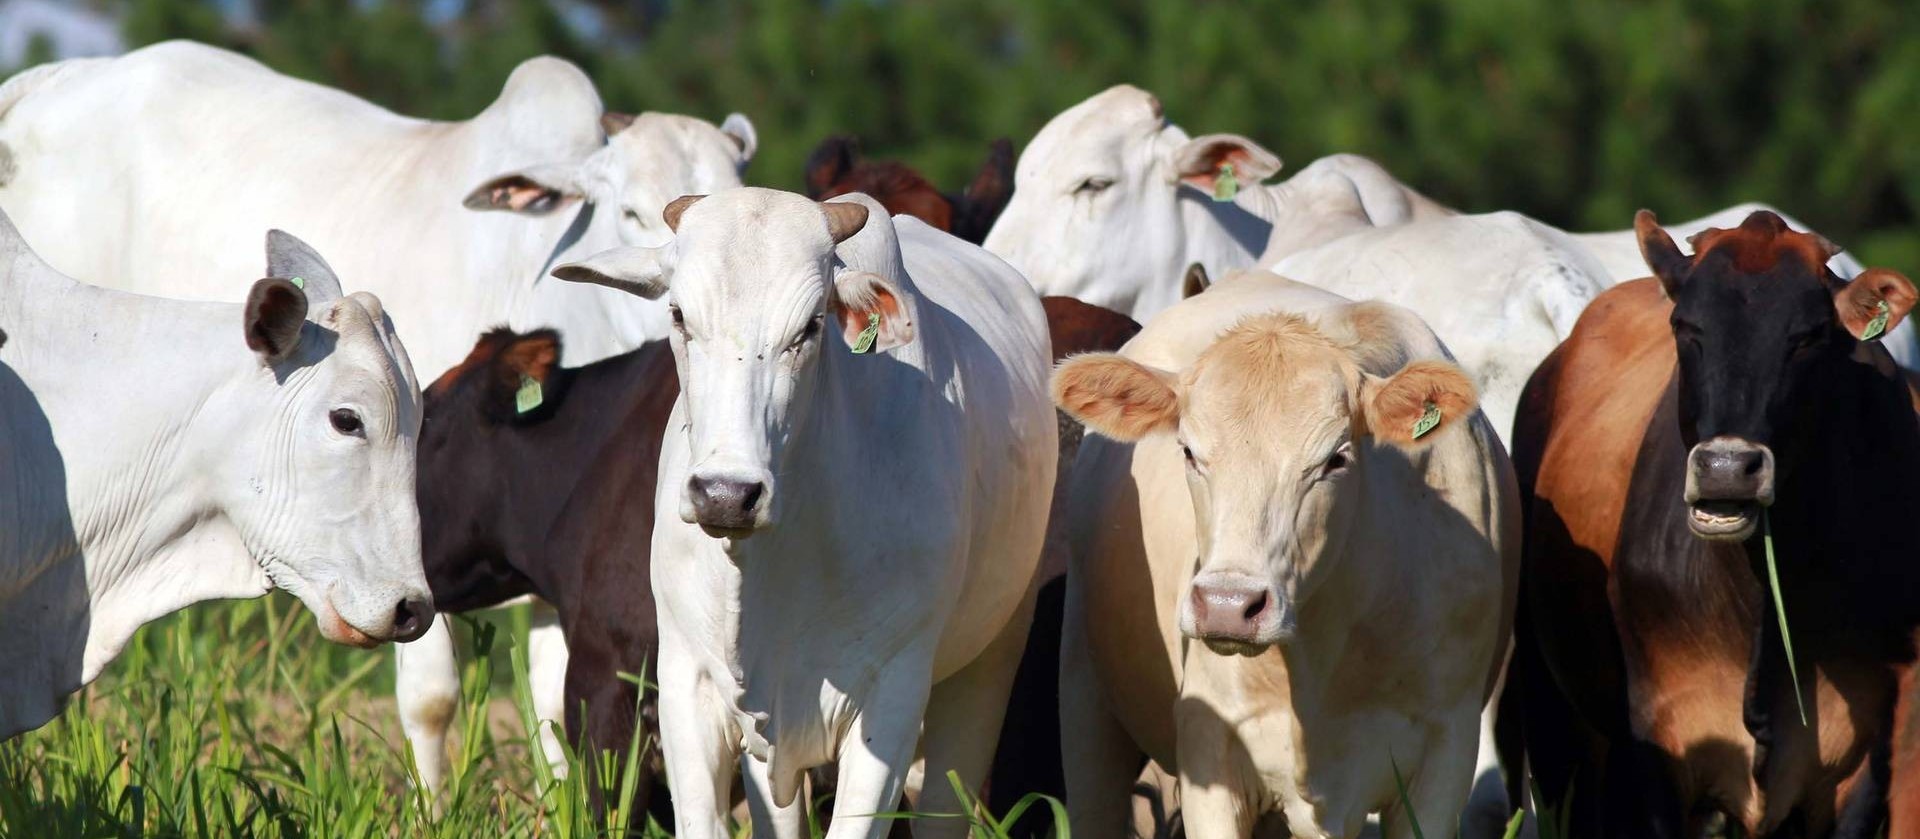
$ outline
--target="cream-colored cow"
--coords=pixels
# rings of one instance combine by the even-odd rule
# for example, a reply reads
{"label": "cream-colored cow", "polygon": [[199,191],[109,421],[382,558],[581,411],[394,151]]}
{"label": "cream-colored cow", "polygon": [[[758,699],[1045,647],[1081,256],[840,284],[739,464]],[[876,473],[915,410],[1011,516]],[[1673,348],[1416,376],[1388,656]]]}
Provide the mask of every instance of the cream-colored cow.
{"label": "cream-colored cow", "polygon": [[1077,836],[1123,836],[1133,772],[1142,753],[1178,774],[1188,837],[1243,837],[1280,819],[1299,837],[1356,836],[1370,812],[1382,812],[1387,837],[1412,836],[1394,778],[1397,765],[1424,829],[1451,833],[1473,780],[1479,715],[1505,651],[1518,580],[1517,492],[1506,453],[1476,405],[1472,386],[1428,328],[1410,312],[1382,303],[1358,303],[1270,274],[1240,274],[1163,313],[1120,353],[1080,356],[1063,363],[1053,379],[1056,402],[1109,440],[1089,439],[1073,471],[1068,526],[1073,553],[1061,666],[1062,718],[1069,798]]}

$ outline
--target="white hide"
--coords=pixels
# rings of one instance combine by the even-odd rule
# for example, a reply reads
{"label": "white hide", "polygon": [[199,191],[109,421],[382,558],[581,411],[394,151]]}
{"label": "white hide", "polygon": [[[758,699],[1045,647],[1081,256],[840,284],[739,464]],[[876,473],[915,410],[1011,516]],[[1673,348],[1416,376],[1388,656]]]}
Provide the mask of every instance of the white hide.
{"label": "white hide", "polygon": [[[870,817],[894,809],[920,745],[930,779],[956,768],[975,788],[982,782],[1031,616],[1032,588],[1054,477],[1056,426],[1045,392],[1050,347],[1043,310],[1019,275],[989,254],[910,218],[893,218],[864,194],[833,199],[870,210],[858,234],[834,247],[820,205],[789,193],[744,188],[709,196],[684,211],[675,242],[657,252],[593,262],[624,267],[634,290],[663,294],[684,313],[687,337],[673,338],[683,390],[668,427],[658,482],[653,581],[659,609],[662,740],[682,838],[723,838],[737,756],[744,749],[755,796],[756,836],[791,827],[804,770],[839,761],[832,839],[885,836],[891,822]],[[771,508],[752,535],[702,529],[689,505],[689,476],[720,470],[767,479]],[[878,353],[857,355],[849,350],[863,317],[843,329],[835,305],[871,305],[876,287],[891,291],[906,322],[887,321]],[[956,808],[943,782],[930,782],[918,806],[933,812]],[[923,822],[919,834],[962,835],[964,822]],[[816,314],[826,321],[816,338],[799,338]]]}
{"label": "white hide", "polygon": [[[1014,195],[984,245],[1020,269],[1041,294],[1070,296],[1120,311],[1142,323],[1179,300],[1185,268],[1199,262],[1215,278],[1234,268],[1279,266],[1287,258],[1365,230],[1441,218],[1455,213],[1404,184],[1379,164],[1358,155],[1332,155],[1315,161],[1282,183],[1260,185],[1244,178],[1233,202],[1215,203],[1209,194],[1181,181],[1179,162],[1208,137],[1192,138],[1165,119],[1160,103],[1146,91],[1120,84],[1062,112],[1037,133],[1018,161]],[[1649,275],[1631,228],[1599,233],[1569,234],[1575,246],[1591,251],[1583,263],[1598,266],[1602,287]],[[1672,227],[1680,237],[1708,227],[1733,228],[1762,204],[1743,204]],[[1920,334],[1905,323],[1885,340],[1898,359],[1912,370],[1920,361]],[[1862,269],[1858,261],[1843,252],[1829,263],[1839,276],[1850,279]],[[1258,157],[1277,158],[1251,141],[1231,135],[1209,135],[1249,145]],[[1796,219],[1781,214],[1794,230],[1810,229]],[[1294,279],[1317,283],[1317,277],[1281,271]],[[1408,252],[1405,257],[1439,267],[1436,261]],[[1365,294],[1345,288],[1331,287],[1360,300]],[[1438,294],[1449,303],[1465,290]],[[1439,329],[1451,346],[1455,339]]]}
{"label": "white hide", "polygon": [[[1322,558],[1311,593],[1301,594],[1293,636],[1255,657],[1220,654],[1183,636],[1179,624],[1202,545],[1179,438],[1163,432],[1127,445],[1090,434],[1072,470],[1066,531],[1072,544],[1061,662],[1062,736],[1074,835],[1118,836],[1128,814],[1135,767],[1144,755],[1178,775],[1186,835],[1200,839],[1263,835],[1283,816],[1294,837],[1360,836],[1368,813],[1397,808],[1396,763],[1426,830],[1453,824],[1473,777],[1479,711],[1500,659],[1518,575],[1518,494],[1504,451],[1484,418],[1475,415],[1465,427],[1443,428],[1428,448],[1406,455],[1368,437],[1358,441],[1365,511],[1353,511],[1343,551]],[[1345,323],[1347,299],[1263,272],[1246,272],[1170,309],[1124,347],[1120,355],[1164,371],[1183,371],[1227,328],[1258,312],[1291,312],[1321,325]],[[1401,312],[1391,320],[1397,357],[1444,360],[1447,349],[1414,319]],[[1387,839],[1412,837],[1404,811],[1380,820]]]}
{"label": "white hide", "polygon": [[1481,408],[1502,440],[1508,437],[1521,391],[1537,365],[1570,331],[1588,302],[1608,285],[1602,267],[1566,234],[1514,212],[1477,216],[1453,216],[1392,227],[1365,230],[1282,259],[1268,268],[1277,274],[1327,289],[1353,300],[1383,300],[1413,311],[1440,337],[1479,390]]}
{"label": "white hide", "polygon": [[[269,226],[297,230],[335,260],[357,289],[377,293],[402,329],[418,366],[435,377],[464,358],[478,333],[503,323],[521,331],[551,326],[567,334],[565,363],[578,366],[666,335],[664,312],[607,290],[554,281],[544,275],[552,265],[623,244],[656,245],[668,239],[658,208],[679,195],[736,186],[757,145],[752,124],[736,113],[720,127],[691,117],[646,112],[604,134],[602,103],[590,80],[569,62],[544,56],[517,66],[495,102],[471,120],[443,124],[397,115],[342,92],[280,75],[246,57],[193,43],[173,42],[110,59],[83,59],[34,67],[0,86],[0,203],[56,268],[90,281],[149,294],[200,300],[239,300],[258,268],[252,244]],[[396,653],[400,712],[429,788],[445,773],[445,733],[459,694],[452,640],[444,624]],[[553,188],[554,199],[521,211],[482,211],[462,206],[469,194],[507,174]],[[565,645],[549,642],[534,667],[541,708],[561,706]],[[102,114],[113,114],[123,129],[103,129]]]}
{"label": "white hide", "polygon": [[[1181,165],[1195,157],[1208,137],[1193,138],[1165,119],[1159,102],[1140,88],[1120,84],[1075,106],[1051,120],[1027,145],[1016,168],[1014,195],[983,244],[1020,270],[1041,294],[1070,296],[1122,312],[1142,323],[1180,299],[1180,280],[1189,265],[1200,262],[1213,278],[1253,264],[1274,236],[1284,236],[1298,248],[1320,243],[1349,230],[1351,219],[1366,227],[1394,224],[1447,212],[1424,197],[1403,188],[1373,162],[1354,156],[1334,156],[1300,172],[1297,187],[1262,185],[1241,170],[1239,195],[1232,202],[1216,202],[1209,194],[1182,180]],[[1330,199],[1340,205],[1338,219],[1323,204]],[[1252,146],[1244,137],[1214,136]]]}
{"label": "white hide", "polygon": [[[285,236],[268,272],[298,270],[306,283],[307,321],[287,323],[299,338],[280,359],[248,349],[241,305],[171,301],[84,285],[47,267],[0,215],[0,548],[0,739],[44,724],[66,697],[97,676],[140,625],[202,600],[259,596],[275,586],[292,592],[314,613],[326,637],[362,645],[397,636],[396,608],[401,602],[430,603],[420,557],[413,468],[422,409],[413,369],[374,296],[341,296],[338,281],[304,246]],[[364,425],[358,434],[340,432],[330,414],[351,409]],[[261,272],[256,233],[254,265],[229,281],[243,292]]]}
{"label": "white hide", "polygon": [[[667,331],[662,313],[607,291],[555,282],[544,276],[552,265],[623,244],[650,245],[665,240],[657,209],[674,196],[735,186],[752,150],[752,126],[737,117],[732,134],[689,118],[647,113],[609,139],[601,129],[602,103],[590,80],[570,63],[542,56],[517,66],[494,104],[465,122],[433,122],[398,115],[342,92],[283,76],[246,57],[197,44],[171,41],[111,59],[84,59],[32,68],[0,86],[0,203],[53,266],[72,276],[128,290],[186,299],[239,300],[258,267],[252,243],[270,227],[295,230],[333,260],[352,286],[381,296],[421,369],[434,376],[462,360],[480,331],[502,323],[517,329],[556,327],[567,334],[567,364],[578,365],[632,348]],[[590,201],[566,197],[520,212],[483,212],[462,206],[469,194],[498,176],[518,172]]]}

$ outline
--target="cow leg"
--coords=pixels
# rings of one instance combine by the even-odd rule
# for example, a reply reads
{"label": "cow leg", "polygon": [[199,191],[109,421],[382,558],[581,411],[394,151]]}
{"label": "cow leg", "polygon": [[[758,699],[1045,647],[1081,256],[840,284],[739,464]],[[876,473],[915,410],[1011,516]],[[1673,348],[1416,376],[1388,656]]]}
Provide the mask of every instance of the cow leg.
{"label": "cow leg", "polygon": [[[971,792],[979,794],[992,764],[1000,730],[1032,620],[1035,590],[1030,589],[1026,598],[994,640],[971,663],[932,687],[923,724],[924,784],[915,809],[927,813],[958,813],[962,808],[946,775],[955,771]],[[915,837],[965,837],[968,833],[968,822],[955,819],[927,819],[914,823]]]}
{"label": "cow leg", "polygon": [[803,791],[788,807],[779,807],[774,801],[772,784],[769,778],[769,764],[744,753],[740,759],[740,767],[745,787],[745,797],[749,810],[754,836],[775,839],[804,839],[808,836],[805,818],[806,797]]}
{"label": "cow leg", "polygon": [[412,749],[421,784],[430,797],[441,789],[448,769],[447,732],[459,703],[460,680],[448,616],[442,615],[434,620],[426,633],[414,642],[395,645],[396,684],[395,689],[397,709],[406,738]]}
{"label": "cow leg", "polygon": [[731,804],[732,781],[737,769],[736,737],[730,737],[729,703],[701,677],[699,662],[683,648],[670,620],[662,614],[658,700],[661,722],[661,742],[674,808],[677,839],[729,839],[726,820]]}
{"label": "cow leg", "polygon": [[1392,807],[1381,819],[1385,839],[1417,839],[1413,826],[1416,818],[1423,835],[1444,836],[1453,834],[1461,816],[1462,808],[1475,784],[1473,775],[1462,770],[1474,764],[1476,752],[1481,748],[1481,727],[1475,723],[1485,716],[1466,711],[1459,715],[1426,754],[1417,773],[1404,779],[1408,785],[1407,796],[1412,806],[1411,819],[1402,804]]}
{"label": "cow leg", "polygon": [[541,722],[539,739],[544,754],[557,777],[564,778],[568,771],[566,752],[561,740],[560,727],[565,718],[565,689],[569,656],[567,644],[557,611],[550,603],[537,597],[532,599],[532,609],[528,648],[529,677],[535,714]]}
{"label": "cow leg", "polygon": [[1132,812],[1132,791],[1145,757],[1110,709],[1089,650],[1084,605],[1073,579],[1069,578],[1064,609],[1059,666],[1060,743],[1067,805],[1074,836],[1117,837],[1128,835]]}
{"label": "cow leg", "polygon": [[[869,700],[855,718],[842,741],[834,801],[834,814],[825,839],[885,839],[894,820],[877,818],[876,814],[896,811],[920,739],[922,715],[929,699],[928,675],[924,670],[908,679],[888,679],[883,676]],[[908,654],[902,657],[911,661],[920,657]]]}

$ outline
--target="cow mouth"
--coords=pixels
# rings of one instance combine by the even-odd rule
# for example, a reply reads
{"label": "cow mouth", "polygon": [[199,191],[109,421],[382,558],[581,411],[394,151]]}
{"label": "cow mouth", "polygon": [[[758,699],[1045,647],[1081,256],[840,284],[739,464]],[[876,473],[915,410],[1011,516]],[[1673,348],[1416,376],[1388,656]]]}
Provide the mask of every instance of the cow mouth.
{"label": "cow mouth", "polygon": [[1740,541],[1750,537],[1756,528],[1762,506],[1756,501],[1703,500],[1695,502],[1690,506],[1689,526],[1698,537],[1712,540]]}
{"label": "cow mouth", "polygon": [[1202,637],[1202,641],[1207,648],[1214,653],[1223,656],[1230,656],[1257,657],[1273,645],[1231,638],[1219,637]]}

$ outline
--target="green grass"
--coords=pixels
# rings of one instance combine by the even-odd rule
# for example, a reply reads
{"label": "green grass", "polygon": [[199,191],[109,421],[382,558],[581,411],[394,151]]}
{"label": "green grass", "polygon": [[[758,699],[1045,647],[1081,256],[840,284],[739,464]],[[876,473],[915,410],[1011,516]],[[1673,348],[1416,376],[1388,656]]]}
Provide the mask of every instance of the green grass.
{"label": "green grass", "polygon": [[[671,833],[630,808],[638,778],[628,770],[653,744],[637,740],[589,773],[573,755],[567,779],[556,779],[527,734],[534,724],[525,660],[525,610],[507,610],[464,628],[462,717],[455,723],[452,763],[438,815],[412,783],[412,762],[393,707],[393,650],[357,651],[321,640],[310,615],[288,596],[191,608],[140,630],[118,661],[49,725],[0,745],[0,838],[81,839],[132,837],[449,837],[667,837]],[[1008,833],[961,789],[974,838],[1004,839]],[[591,783],[612,806],[594,813]],[[1057,801],[1054,806],[1058,836],[1067,836]]]}

